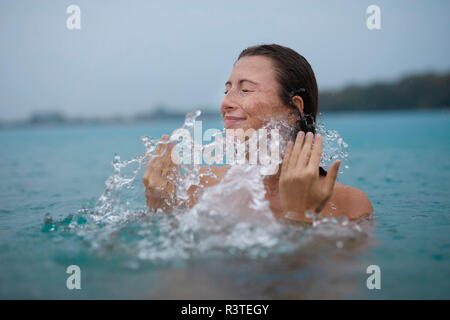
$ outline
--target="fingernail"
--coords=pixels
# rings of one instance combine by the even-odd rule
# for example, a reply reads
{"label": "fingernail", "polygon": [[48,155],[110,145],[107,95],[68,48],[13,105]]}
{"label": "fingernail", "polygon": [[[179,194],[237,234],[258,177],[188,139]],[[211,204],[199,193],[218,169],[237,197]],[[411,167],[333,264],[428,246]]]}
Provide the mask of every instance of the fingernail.
{"label": "fingernail", "polygon": [[301,130],[298,134],[298,137],[303,137],[304,136],[304,132],[302,131]]}
{"label": "fingernail", "polygon": [[309,137],[311,137],[313,135],[312,132],[308,132],[306,136]]}

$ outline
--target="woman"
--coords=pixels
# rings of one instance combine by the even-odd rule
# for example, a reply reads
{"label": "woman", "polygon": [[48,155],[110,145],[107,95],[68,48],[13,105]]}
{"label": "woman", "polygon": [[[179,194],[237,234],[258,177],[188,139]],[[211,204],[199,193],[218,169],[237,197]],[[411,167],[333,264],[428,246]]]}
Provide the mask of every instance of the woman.
{"label": "woman", "polygon": [[[318,109],[318,91],[314,72],[305,58],[293,50],[279,45],[271,44],[250,47],[241,52],[225,85],[225,96],[220,107],[226,129],[259,129],[274,117],[282,117],[293,127],[296,134],[295,141],[288,142],[280,171],[265,178],[266,197],[275,216],[310,222],[311,218],[306,212],[311,210],[326,216],[344,215],[353,219],[373,213],[372,206],[366,194],[359,189],[336,182],[340,160],[333,162],[327,172],[319,166],[322,149],[322,136],[315,133],[315,122]],[[166,210],[176,204],[175,186],[167,180],[167,174],[176,167],[170,157],[170,146],[164,155],[152,161],[148,167],[143,179],[146,190],[147,203],[150,210],[162,209]],[[189,189],[189,205],[194,205],[198,199],[199,188],[217,184],[230,166],[211,166],[211,170],[216,177],[202,176],[200,185]],[[164,151],[163,145],[159,145],[155,153],[160,154]],[[206,172],[207,168],[202,166],[201,172]]]}

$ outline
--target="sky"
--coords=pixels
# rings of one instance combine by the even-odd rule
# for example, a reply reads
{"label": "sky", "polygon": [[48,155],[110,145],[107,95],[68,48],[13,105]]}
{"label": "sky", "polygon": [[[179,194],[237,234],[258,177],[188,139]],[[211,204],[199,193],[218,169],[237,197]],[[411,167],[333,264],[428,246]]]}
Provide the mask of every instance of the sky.
{"label": "sky", "polygon": [[[380,80],[392,81],[406,74],[418,72],[446,72],[450,70],[450,25],[448,17],[450,1],[428,1],[398,0],[394,1],[364,0],[229,1],[75,0],[0,0],[0,120],[18,120],[27,118],[33,111],[59,110],[69,117],[131,116],[137,113],[150,111],[158,105],[165,105],[174,110],[188,111],[198,107],[209,110],[219,110],[225,83],[240,52],[247,47],[258,44],[275,43],[290,47],[304,56],[314,69],[320,90],[341,88],[354,83],[366,84]],[[372,4],[378,5],[380,9],[381,30],[368,30],[366,23],[369,16],[365,10]],[[68,30],[66,23],[71,14],[65,12],[70,5],[76,5],[81,9],[80,22],[81,29]]]}

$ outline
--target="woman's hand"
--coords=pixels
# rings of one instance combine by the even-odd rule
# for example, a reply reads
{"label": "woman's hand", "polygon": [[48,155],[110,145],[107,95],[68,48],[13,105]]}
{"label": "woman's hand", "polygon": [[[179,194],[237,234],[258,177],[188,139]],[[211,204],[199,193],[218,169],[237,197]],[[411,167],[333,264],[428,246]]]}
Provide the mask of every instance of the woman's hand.
{"label": "woman's hand", "polygon": [[[151,211],[155,211],[159,208],[165,211],[176,205],[176,191],[174,183],[170,180],[171,174],[175,175],[177,168],[171,157],[171,153],[174,146],[170,143],[166,144],[159,144],[154,154],[159,156],[155,157],[150,163],[147,168],[142,181],[146,188],[145,193],[148,207]],[[161,140],[166,140],[170,137],[167,135],[163,135]]]}
{"label": "woman's hand", "polygon": [[299,132],[294,145],[290,140],[287,145],[285,155],[283,160],[279,183],[279,187],[281,207],[288,218],[310,222],[311,220],[304,215],[307,210],[312,210],[319,214],[332,194],[340,163],[339,159],[333,162],[329,169],[326,177],[319,177],[319,167],[322,150],[322,134],[316,134],[314,144],[313,139],[314,135],[309,131],[305,136],[304,132]]}

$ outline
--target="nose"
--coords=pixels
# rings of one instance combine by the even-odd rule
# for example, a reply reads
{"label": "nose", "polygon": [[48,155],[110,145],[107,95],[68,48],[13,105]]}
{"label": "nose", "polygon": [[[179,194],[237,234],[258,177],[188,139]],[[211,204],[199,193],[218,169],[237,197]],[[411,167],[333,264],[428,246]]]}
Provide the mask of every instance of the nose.
{"label": "nose", "polygon": [[221,106],[221,111],[222,115],[226,115],[224,114],[229,113],[239,108],[239,105],[232,99],[230,94],[226,94],[222,101]]}

